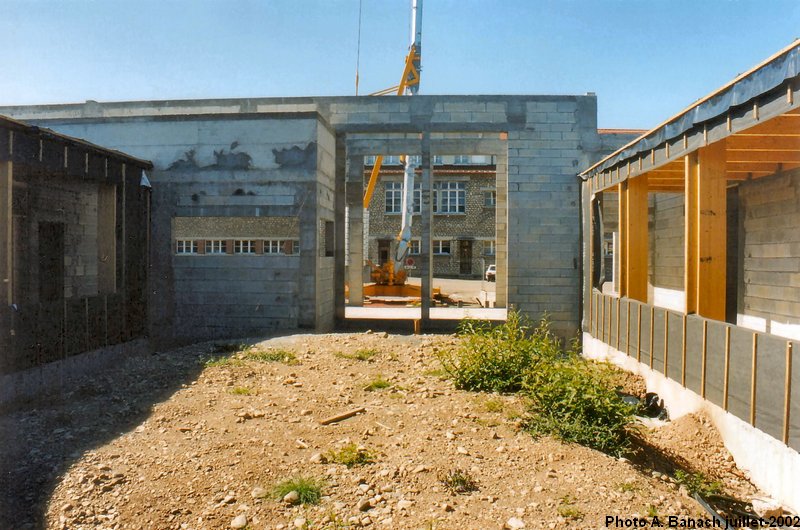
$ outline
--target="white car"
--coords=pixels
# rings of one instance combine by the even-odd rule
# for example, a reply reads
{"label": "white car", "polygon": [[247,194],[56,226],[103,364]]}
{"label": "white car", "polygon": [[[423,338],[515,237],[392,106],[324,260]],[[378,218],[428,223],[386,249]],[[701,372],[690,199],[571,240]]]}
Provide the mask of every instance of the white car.
{"label": "white car", "polygon": [[493,264],[488,266],[486,271],[485,274],[485,280],[487,281],[494,282],[496,279],[496,265]]}

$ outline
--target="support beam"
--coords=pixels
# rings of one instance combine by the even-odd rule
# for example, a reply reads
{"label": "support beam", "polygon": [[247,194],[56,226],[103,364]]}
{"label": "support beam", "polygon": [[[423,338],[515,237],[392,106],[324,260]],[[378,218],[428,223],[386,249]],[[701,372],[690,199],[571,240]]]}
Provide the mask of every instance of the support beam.
{"label": "support beam", "polygon": [[624,252],[625,256],[626,270],[623,276],[625,280],[625,292],[628,297],[642,302],[647,303],[648,283],[648,256],[649,250],[648,237],[648,176],[640,176],[632,179],[628,179],[625,194],[625,226],[620,230],[626,232]]}
{"label": "support beam", "polygon": [[0,306],[4,311],[14,302],[13,297],[13,234],[12,230],[13,210],[12,206],[13,190],[13,162],[4,160],[0,165],[0,283]]}
{"label": "support beam", "polygon": [[619,237],[618,275],[616,289],[620,297],[627,297],[627,285],[628,269],[627,256],[628,252],[627,243],[627,238],[629,229],[627,200],[628,188],[628,180],[618,183],[618,215]]}
{"label": "support beam", "polygon": [[352,156],[347,157],[346,180],[346,201],[348,209],[348,244],[349,262],[347,280],[349,289],[348,306],[363,306],[363,274],[364,258],[363,254],[364,232],[364,218],[363,195],[364,191],[363,172],[363,156]]}
{"label": "support beam", "polygon": [[429,327],[432,296],[433,272],[432,247],[432,240],[431,236],[433,223],[432,208],[432,200],[433,196],[432,189],[433,164],[432,163],[430,133],[422,133],[421,158],[421,202],[420,229],[421,233],[420,250],[421,300],[421,322],[423,329]]}
{"label": "support beam", "polygon": [[719,141],[685,157],[686,170],[685,209],[685,271],[686,313],[696,313],[704,317],[725,321],[726,312],[726,195],[725,148],[724,141]]}

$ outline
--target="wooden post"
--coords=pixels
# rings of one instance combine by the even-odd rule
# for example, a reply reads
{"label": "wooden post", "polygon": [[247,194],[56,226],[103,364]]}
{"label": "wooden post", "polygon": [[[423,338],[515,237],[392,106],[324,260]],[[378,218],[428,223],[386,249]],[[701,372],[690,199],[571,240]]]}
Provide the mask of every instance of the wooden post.
{"label": "wooden post", "polygon": [[641,326],[642,306],[640,303],[637,307],[637,312],[638,316],[637,321],[637,361],[641,363]]}
{"label": "wooden post", "polygon": [[728,393],[729,379],[730,357],[730,326],[726,326],[725,331],[725,340],[724,363],[723,399],[723,408],[726,412],[728,409]]}
{"label": "wooden post", "polygon": [[752,338],[751,376],[750,409],[750,422],[752,426],[755,426],[756,413],[757,369],[758,334],[754,332]]}
{"label": "wooden post", "polygon": [[[13,163],[9,161],[0,162],[0,283],[0,307],[4,310],[14,303],[13,266]],[[11,133],[5,130],[6,134]]]}
{"label": "wooden post", "polygon": [[664,313],[664,348],[663,371],[663,375],[667,376],[668,365],[669,343],[669,311],[665,310]]}
{"label": "wooden post", "polygon": [[621,302],[621,298],[616,299],[616,350],[620,352],[620,345],[621,343],[620,338],[621,326],[620,322],[621,308],[620,310]]}
{"label": "wooden post", "polygon": [[684,313],[682,316],[682,343],[681,366],[681,382],[682,386],[686,387],[686,368],[687,346],[687,317]]}
{"label": "wooden post", "polygon": [[649,366],[651,370],[653,367],[653,359],[654,337],[654,306],[650,306],[650,326],[649,349]]}
{"label": "wooden post", "polygon": [[606,310],[605,312],[606,303],[605,296],[601,294],[601,321],[600,340],[605,343],[605,316]]}
{"label": "wooden post", "polygon": [[625,263],[627,268],[623,276],[626,282],[625,292],[628,297],[645,303],[647,302],[648,267],[648,181],[646,176],[638,176],[627,181],[625,206],[626,210]]}
{"label": "wooden post", "polygon": [[631,303],[630,299],[627,300],[626,323],[626,355],[629,356],[631,355],[630,340],[630,327],[631,307]]}
{"label": "wooden post", "polygon": [[701,397],[705,399],[706,379],[707,351],[707,321],[704,319],[703,321],[701,363]]}
{"label": "wooden post", "polygon": [[685,205],[685,271],[686,313],[694,313],[717,320],[725,321],[726,297],[726,162],[724,141],[718,141],[685,157]]}
{"label": "wooden post", "polygon": [[791,387],[792,377],[792,367],[793,345],[792,341],[787,341],[785,365],[785,385],[784,398],[783,431],[783,442],[787,445],[789,444],[790,422]]}

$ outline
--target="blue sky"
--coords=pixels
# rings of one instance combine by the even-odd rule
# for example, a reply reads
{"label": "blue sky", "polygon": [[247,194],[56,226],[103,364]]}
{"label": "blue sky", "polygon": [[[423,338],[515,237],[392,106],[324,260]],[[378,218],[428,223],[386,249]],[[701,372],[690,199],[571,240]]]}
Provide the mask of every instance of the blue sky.
{"label": "blue sky", "polygon": [[[800,0],[424,0],[422,94],[598,94],[599,127],[650,128],[800,37]],[[122,100],[354,94],[359,0],[0,0],[0,105]],[[409,40],[410,0],[362,0],[361,94],[397,84]]]}

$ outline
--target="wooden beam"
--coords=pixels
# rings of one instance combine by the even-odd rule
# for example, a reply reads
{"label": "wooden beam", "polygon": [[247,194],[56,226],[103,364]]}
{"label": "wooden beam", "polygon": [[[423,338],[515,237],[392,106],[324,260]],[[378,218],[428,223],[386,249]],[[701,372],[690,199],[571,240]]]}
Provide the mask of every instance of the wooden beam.
{"label": "wooden beam", "polygon": [[725,149],[724,142],[720,141],[703,148],[685,157],[686,166],[685,235],[685,273],[686,313],[696,313],[705,317],[724,321],[726,304],[726,195]]}
{"label": "wooden beam", "polygon": [[790,162],[786,163],[778,162],[726,162],[726,171],[733,173],[742,172],[765,173],[775,173],[784,170],[792,169],[796,167],[800,167],[800,163],[796,162]]}
{"label": "wooden beam", "polygon": [[800,149],[796,150],[753,151],[743,150],[731,150],[729,149],[726,156],[729,169],[731,163],[763,162],[768,163],[800,163]]}
{"label": "wooden beam", "polygon": [[684,281],[685,301],[684,314],[697,313],[697,262],[698,240],[698,217],[697,195],[698,191],[697,180],[698,176],[697,169],[698,153],[694,152],[684,156],[685,170],[684,215]]}
{"label": "wooden beam", "polygon": [[768,120],[743,130],[736,134],[740,136],[761,135],[781,135],[800,136],[800,116],[796,115],[783,115]]}
{"label": "wooden beam", "polygon": [[0,283],[0,307],[4,310],[14,302],[13,297],[13,228],[12,224],[13,218],[13,162],[4,160],[0,165]]}
{"label": "wooden beam", "polygon": [[648,181],[647,176],[641,176],[627,181],[625,206],[626,210],[625,218],[626,224],[625,252],[627,269],[624,275],[626,283],[625,292],[628,297],[647,303],[648,267]]}
{"label": "wooden beam", "polygon": [[767,151],[777,151],[796,150],[800,149],[800,137],[792,136],[755,136],[733,135],[725,139],[728,150]]}

